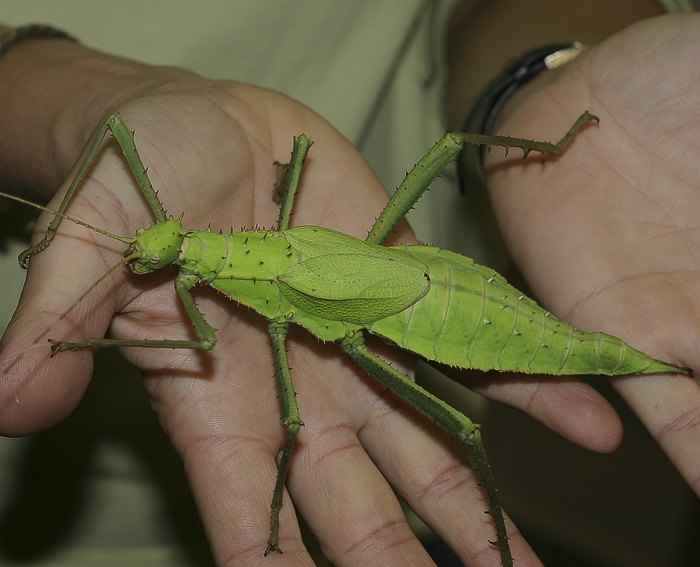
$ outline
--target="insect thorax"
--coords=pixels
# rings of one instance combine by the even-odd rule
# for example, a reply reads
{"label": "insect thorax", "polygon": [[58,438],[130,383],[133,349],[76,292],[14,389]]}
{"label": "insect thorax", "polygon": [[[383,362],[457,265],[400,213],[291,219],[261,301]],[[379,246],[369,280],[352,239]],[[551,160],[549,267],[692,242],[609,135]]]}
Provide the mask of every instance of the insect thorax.
{"label": "insect thorax", "polygon": [[177,262],[184,271],[197,275],[205,284],[218,280],[276,281],[279,276],[298,260],[298,255],[291,250],[282,233],[274,231],[254,231],[224,234],[219,234],[208,231],[190,231],[183,240],[180,255]]}

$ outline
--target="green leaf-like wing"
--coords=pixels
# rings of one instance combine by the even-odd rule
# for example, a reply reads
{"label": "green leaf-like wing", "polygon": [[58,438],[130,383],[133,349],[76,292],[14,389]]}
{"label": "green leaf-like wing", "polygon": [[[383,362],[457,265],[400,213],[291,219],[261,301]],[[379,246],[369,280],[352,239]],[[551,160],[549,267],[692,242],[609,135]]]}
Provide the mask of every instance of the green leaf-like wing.
{"label": "green leaf-like wing", "polygon": [[302,261],[290,268],[277,279],[282,295],[291,303],[306,313],[323,319],[351,323],[366,324],[404,310],[426,294],[430,285],[425,264],[402,250],[371,244],[354,237],[326,228],[314,226],[300,226],[281,232],[292,250],[302,257]]}
{"label": "green leaf-like wing", "polygon": [[429,288],[429,281],[424,271],[410,263],[403,262],[400,258],[390,254],[384,256],[355,253],[332,253],[310,258],[292,267],[279,279],[280,289],[287,300],[304,311],[325,319],[359,323],[371,322],[404,310],[426,294]]}

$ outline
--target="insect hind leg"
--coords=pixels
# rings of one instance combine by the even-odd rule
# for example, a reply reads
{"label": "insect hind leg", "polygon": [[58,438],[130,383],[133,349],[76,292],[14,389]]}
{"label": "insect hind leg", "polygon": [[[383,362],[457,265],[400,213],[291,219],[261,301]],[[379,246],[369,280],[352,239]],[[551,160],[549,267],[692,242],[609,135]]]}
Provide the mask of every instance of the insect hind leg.
{"label": "insect hind leg", "polygon": [[572,141],[578,132],[588,123],[598,121],[597,117],[586,111],[582,113],[561,139],[556,143],[532,140],[514,137],[461,132],[448,132],[421,158],[407,174],[378,217],[368,234],[366,241],[371,243],[382,244],[426,191],[430,185],[452,161],[456,159],[466,143],[478,146],[501,146],[507,149],[515,147],[523,150],[525,157],[532,151],[540,153],[543,157],[560,155]]}
{"label": "insect hind leg", "polygon": [[476,470],[487,491],[491,515],[495,523],[497,540],[494,544],[498,547],[503,567],[512,567],[513,563],[502,509],[498,500],[496,487],[477,424],[473,423],[468,417],[416,384],[367,348],[362,332],[356,332],[341,340],[341,348],[359,365],[380,381],[384,385],[425,415],[439,424],[452,436],[464,444],[471,447]]}

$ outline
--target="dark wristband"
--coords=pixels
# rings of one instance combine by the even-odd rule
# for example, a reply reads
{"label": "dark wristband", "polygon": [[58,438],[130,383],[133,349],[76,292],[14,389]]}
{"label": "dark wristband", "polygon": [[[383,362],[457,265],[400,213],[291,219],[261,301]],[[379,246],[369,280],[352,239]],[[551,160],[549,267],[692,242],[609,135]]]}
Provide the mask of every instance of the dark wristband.
{"label": "dark wristband", "polygon": [[[528,52],[522,57],[506,66],[502,72],[490,83],[480,93],[463,123],[461,131],[485,134],[491,134],[499,113],[515,92],[545,70],[557,68],[574,58],[585,48],[582,44],[575,42],[552,44],[541,47]],[[485,180],[484,161],[486,146],[476,146],[467,144],[457,158],[458,180],[460,189],[463,193],[468,176],[484,184]]]}
{"label": "dark wristband", "polygon": [[61,30],[51,26],[42,24],[30,24],[12,29],[0,34],[0,57],[15,46],[23,41],[35,39],[64,39],[77,42],[76,38]]}

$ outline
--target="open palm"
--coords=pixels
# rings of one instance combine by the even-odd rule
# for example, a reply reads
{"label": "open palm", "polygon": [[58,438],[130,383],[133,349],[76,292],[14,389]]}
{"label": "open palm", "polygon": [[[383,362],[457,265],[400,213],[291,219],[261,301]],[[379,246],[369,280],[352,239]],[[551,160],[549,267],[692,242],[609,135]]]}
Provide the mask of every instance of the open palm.
{"label": "open palm", "polygon": [[[556,314],[585,329],[608,331],[657,357],[699,370],[700,366],[700,256],[700,104],[698,58],[700,54],[700,16],[684,15],[647,20],[616,35],[570,64],[553,83],[531,95],[503,125],[504,132],[548,139],[554,138],[585,108],[600,116],[600,124],[583,132],[563,158],[543,166],[492,156],[489,181],[493,203],[503,233],[513,255],[536,297]],[[700,492],[700,387],[697,380],[679,376],[614,378],[615,386],[696,491]]]}
{"label": "open palm", "polygon": [[[293,510],[302,512],[330,559],[337,565],[429,565],[433,564],[408,528],[393,489],[403,494],[411,505],[466,561],[487,565],[498,564],[497,550],[487,542],[496,536],[485,510],[486,504],[462,452],[427,421],[420,418],[343,358],[333,345],[321,345],[299,331],[291,334],[289,357],[305,426],[299,436],[287,485],[293,501],[286,497],[281,517],[281,546],[285,554],[263,557],[269,530],[269,506],[276,473],[275,459],[283,438],[268,337],[263,320],[205,287],[195,294],[200,308],[217,331],[218,343],[211,355],[182,350],[127,348],[123,353],[143,371],[156,411],[183,459],[217,563],[224,565],[313,565],[302,543]],[[386,193],[355,149],[315,113],[278,94],[239,84],[207,82],[187,76],[179,83],[157,87],[118,106],[123,118],[136,133],[136,143],[167,211],[176,217],[183,213],[186,228],[238,229],[275,226],[278,209],[270,197],[276,174],[273,162],[288,159],[293,134],[304,132],[316,141],[306,167],[293,224],[321,224],[363,237],[386,200]],[[83,395],[91,374],[91,352],[67,352],[50,359],[46,339],[77,340],[110,334],[116,338],[190,338],[193,334],[172,288],[172,272],[141,279],[120,269],[62,319],[57,318],[120,256],[123,246],[65,221],[49,250],[33,257],[21,304],[4,338],[1,431],[16,436],[47,427],[69,414]],[[114,143],[110,143],[94,167],[69,212],[77,217],[125,236],[153,221]],[[513,528],[512,545],[520,565],[538,562]]]}

